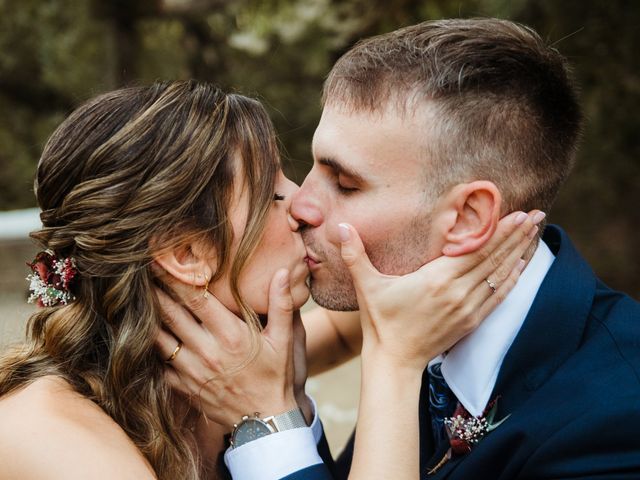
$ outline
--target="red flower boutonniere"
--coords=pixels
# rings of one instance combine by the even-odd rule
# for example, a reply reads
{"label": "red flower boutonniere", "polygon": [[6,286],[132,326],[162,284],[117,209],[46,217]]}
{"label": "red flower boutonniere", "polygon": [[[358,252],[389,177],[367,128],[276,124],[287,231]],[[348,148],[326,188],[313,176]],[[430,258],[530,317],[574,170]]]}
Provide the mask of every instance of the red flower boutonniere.
{"label": "red flower boutonniere", "polygon": [[494,430],[509,418],[510,414],[499,421],[495,422],[495,416],[497,412],[497,402],[500,397],[498,396],[488,404],[482,415],[478,417],[473,416],[459,403],[453,416],[444,419],[445,426],[450,442],[450,447],[440,462],[431,469],[427,474],[434,474],[449,460],[455,455],[462,455],[470,452],[473,446],[480,442],[488,433]]}
{"label": "red flower boutonniere", "polygon": [[481,416],[477,417],[472,416],[460,403],[453,416],[445,419],[444,422],[450,441],[452,453],[458,455],[470,452],[473,446],[483,439],[487,434],[495,429],[511,416],[508,415],[499,421],[495,422],[495,416],[497,412],[497,403],[499,396],[489,403]]}

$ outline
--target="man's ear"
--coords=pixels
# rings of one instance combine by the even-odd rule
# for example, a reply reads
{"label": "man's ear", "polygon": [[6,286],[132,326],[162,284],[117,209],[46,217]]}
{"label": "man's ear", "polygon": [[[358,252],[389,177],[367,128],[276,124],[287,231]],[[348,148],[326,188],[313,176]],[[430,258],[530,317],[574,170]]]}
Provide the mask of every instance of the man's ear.
{"label": "man's ear", "polygon": [[213,276],[216,263],[215,251],[212,247],[206,248],[201,241],[194,241],[192,242],[186,242],[170,248],[161,250],[153,254],[154,261],[168,273],[181,282],[189,285],[198,286],[205,286]]}
{"label": "man's ear", "polygon": [[441,225],[444,242],[441,254],[449,256],[458,256],[478,250],[489,240],[495,231],[500,218],[501,204],[501,194],[495,184],[489,181],[474,181],[474,182],[457,185],[445,196],[443,210],[445,222]]}

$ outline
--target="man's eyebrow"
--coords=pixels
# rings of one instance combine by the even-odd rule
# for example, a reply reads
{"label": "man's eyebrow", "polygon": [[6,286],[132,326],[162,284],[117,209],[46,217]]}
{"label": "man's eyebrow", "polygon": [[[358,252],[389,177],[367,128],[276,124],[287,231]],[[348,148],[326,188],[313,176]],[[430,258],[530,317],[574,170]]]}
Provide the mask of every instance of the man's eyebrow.
{"label": "man's eyebrow", "polygon": [[358,173],[334,159],[326,157],[322,157],[318,159],[318,163],[322,165],[326,166],[332,169],[337,174],[341,174],[346,176],[360,183],[364,183],[365,179]]}

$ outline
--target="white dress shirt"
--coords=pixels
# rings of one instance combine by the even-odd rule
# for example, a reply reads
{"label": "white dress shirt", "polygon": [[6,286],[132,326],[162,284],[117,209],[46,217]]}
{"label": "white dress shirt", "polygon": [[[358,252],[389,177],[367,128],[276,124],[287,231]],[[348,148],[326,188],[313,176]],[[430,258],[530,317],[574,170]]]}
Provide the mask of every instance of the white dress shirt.
{"label": "white dress shirt", "polygon": [[[449,386],[463,406],[473,415],[478,416],[482,414],[488,402],[504,358],[523,323],[541,284],[555,258],[545,243],[540,241],[532,258],[513,289],[506,298],[481,324],[476,330],[456,344],[444,357],[440,356],[430,362],[442,361],[441,371]],[[316,449],[323,433],[314,401],[314,419],[311,427],[294,429],[265,436],[234,449],[230,449],[224,454],[225,462],[234,480],[278,480],[292,473],[323,462]]]}

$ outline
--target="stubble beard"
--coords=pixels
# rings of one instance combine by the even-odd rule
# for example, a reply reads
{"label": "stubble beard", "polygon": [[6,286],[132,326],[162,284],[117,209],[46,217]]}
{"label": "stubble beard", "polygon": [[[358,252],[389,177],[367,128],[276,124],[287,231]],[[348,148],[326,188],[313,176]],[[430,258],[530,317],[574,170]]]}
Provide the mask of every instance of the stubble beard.
{"label": "stubble beard", "polygon": [[314,278],[313,272],[309,278],[309,282],[310,292],[313,299],[317,304],[329,310],[342,311],[357,311],[359,308],[355,288],[350,273],[342,261],[338,252],[336,257],[335,252],[329,253],[325,251],[314,251],[324,256],[323,268],[327,269],[331,276],[328,280],[321,282]]}
{"label": "stubble beard", "polygon": [[[416,219],[399,235],[373,245],[365,245],[367,253],[372,264],[382,273],[390,275],[402,275],[415,271],[429,260],[429,229],[430,223],[428,218]],[[322,281],[315,279],[312,272],[309,281],[309,285],[312,298],[319,305],[329,310],[340,311],[355,311],[359,309],[356,291],[349,271],[343,262],[339,250],[332,245],[330,251],[322,247],[314,240],[312,231],[302,231],[304,243],[322,259],[322,266],[328,274],[329,278]]]}

